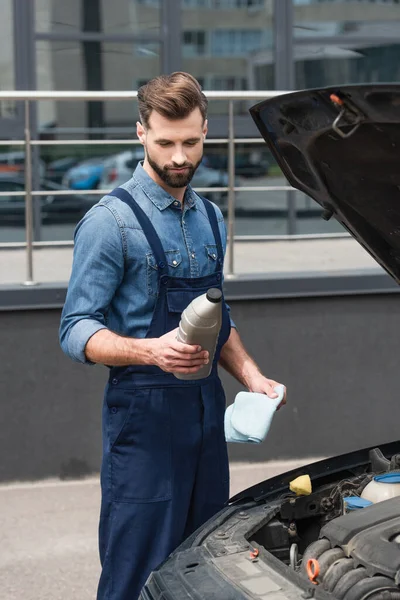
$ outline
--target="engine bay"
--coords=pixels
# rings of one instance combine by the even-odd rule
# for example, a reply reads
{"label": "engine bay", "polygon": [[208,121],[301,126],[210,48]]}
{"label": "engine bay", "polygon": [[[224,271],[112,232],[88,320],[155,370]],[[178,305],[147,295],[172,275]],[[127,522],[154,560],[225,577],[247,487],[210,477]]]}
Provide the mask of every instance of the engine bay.
{"label": "engine bay", "polygon": [[307,495],[298,495],[288,492],[279,497],[274,516],[253,533],[249,541],[263,548],[314,586],[340,600],[400,600],[400,455],[396,454],[388,460],[377,447],[369,452],[370,461],[360,473],[346,473],[343,479],[338,480],[337,475]]}

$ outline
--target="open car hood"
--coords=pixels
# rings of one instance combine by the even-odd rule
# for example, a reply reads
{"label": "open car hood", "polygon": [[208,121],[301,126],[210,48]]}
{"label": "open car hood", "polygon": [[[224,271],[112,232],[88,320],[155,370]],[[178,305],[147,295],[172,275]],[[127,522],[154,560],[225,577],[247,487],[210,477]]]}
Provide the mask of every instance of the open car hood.
{"label": "open car hood", "polygon": [[310,196],[324,208],[323,217],[328,219],[333,215],[395,280],[400,284],[400,85],[382,85],[371,84],[309,90],[282,95],[259,103],[250,109],[251,115],[288,181],[294,187]]}

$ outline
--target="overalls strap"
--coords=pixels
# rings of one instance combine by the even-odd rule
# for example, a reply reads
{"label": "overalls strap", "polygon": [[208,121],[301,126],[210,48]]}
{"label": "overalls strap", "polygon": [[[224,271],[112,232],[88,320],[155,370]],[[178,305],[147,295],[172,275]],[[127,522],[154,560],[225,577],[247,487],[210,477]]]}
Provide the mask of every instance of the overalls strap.
{"label": "overalls strap", "polygon": [[201,200],[202,200],[208,215],[208,216],[213,233],[217,248],[217,253],[218,257],[217,262],[217,270],[222,270],[223,264],[223,256],[224,256],[222,244],[218,222],[214,207],[211,202],[204,197],[200,196]]}
{"label": "overalls strap", "polygon": [[155,230],[155,229],[147,215],[134,199],[131,194],[124,189],[119,187],[113,190],[109,195],[116,197],[127,204],[131,208],[134,213],[153,252],[158,268],[158,272],[160,277],[168,274],[168,268],[166,256],[160,240]]}

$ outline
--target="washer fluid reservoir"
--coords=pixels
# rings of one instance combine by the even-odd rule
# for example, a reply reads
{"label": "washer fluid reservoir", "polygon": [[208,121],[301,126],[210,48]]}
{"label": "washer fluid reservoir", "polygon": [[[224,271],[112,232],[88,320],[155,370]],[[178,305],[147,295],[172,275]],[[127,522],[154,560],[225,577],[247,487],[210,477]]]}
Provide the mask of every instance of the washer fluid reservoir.
{"label": "washer fluid reservoir", "polygon": [[397,472],[391,472],[380,475],[374,477],[372,481],[366,486],[361,494],[361,497],[374,503],[389,499],[400,495],[400,472],[396,471]]}

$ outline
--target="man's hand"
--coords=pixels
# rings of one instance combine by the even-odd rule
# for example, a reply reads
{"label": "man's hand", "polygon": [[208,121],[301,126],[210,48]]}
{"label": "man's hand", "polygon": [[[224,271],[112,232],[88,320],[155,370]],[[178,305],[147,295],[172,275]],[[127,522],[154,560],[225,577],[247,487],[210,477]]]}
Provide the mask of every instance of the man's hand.
{"label": "man's hand", "polygon": [[[274,380],[269,379],[263,376],[257,364],[249,355],[244,346],[236,329],[232,328],[229,339],[223,346],[219,363],[244,386],[251,392],[261,393],[272,399],[278,397],[273,388],[280,384]],[[285,389],[284,396],[278,408],[286,404],[286,387]]]}
{"label": "man's hand", "polygon": [[[274,380],[269,379],[265,377],[260,373],[257,373],[251,380],[248,385],[249,392],[255,392],[265,394],[270,398],[273,399],[278,397],[278,394],[274,390],[275,387],[281,384]],[[286,402],[286,386],[285,388],[284,395],[282,400],[277,409],[278,411]]]}
{"label": "man's hand", "polygon": [[166,372],[186,374],[196,373],[203,366],[209,362],[209,353],[202,350],[200,346],[187,344],[180,342],[176,339],[178,328],[177,328],[159,338],[152,339],[152,356],[153,360],[152,364],[154,364]]}

